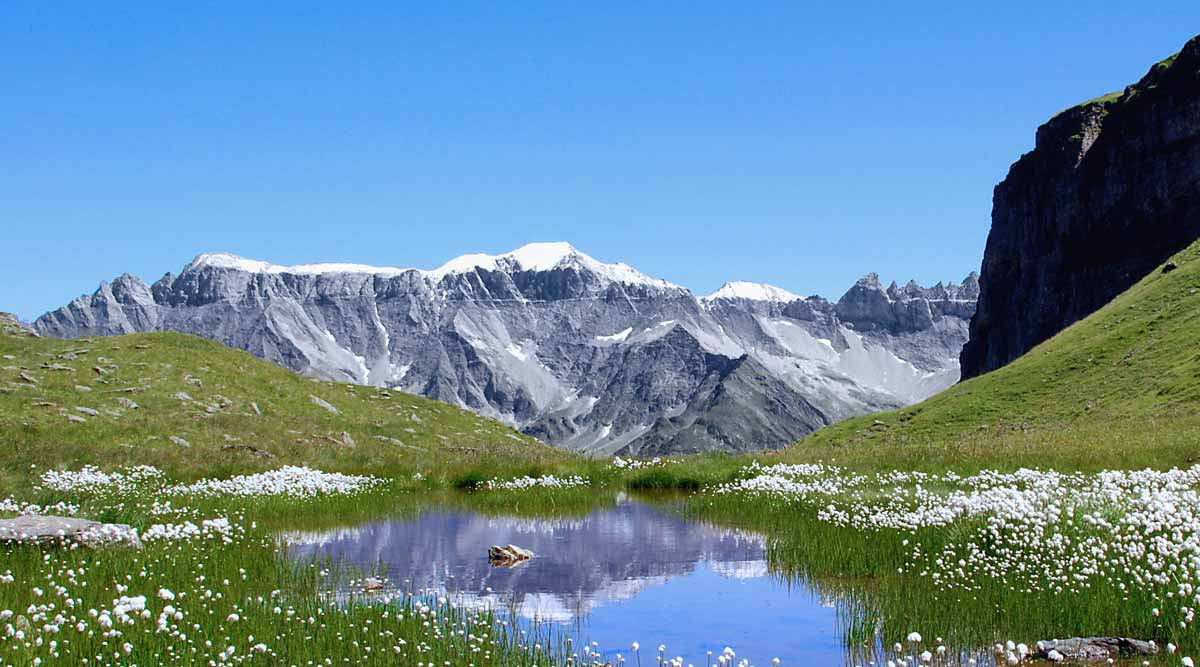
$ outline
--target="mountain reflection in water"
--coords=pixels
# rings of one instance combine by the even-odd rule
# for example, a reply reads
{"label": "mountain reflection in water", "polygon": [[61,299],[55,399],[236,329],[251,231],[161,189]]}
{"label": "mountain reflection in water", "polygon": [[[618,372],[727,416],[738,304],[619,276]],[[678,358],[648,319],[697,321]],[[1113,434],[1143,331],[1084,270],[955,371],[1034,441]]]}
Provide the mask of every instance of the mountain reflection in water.
{"label": "mountain reflection in water", "polygon": [[[597,641],[606,653],[627,650],[632,640],[653,647],[666,643],[669,653],[703,664],[704,651],[731,645],[765,665],[773,656],[822,658],[833,664],[841,661],[833,609],[823,606],[809,590],[789,585],[768,573],[765,540],[759,535],[694,522],[644,503],[627,501],[580,518],[554,519],[505,518],[444,509],[426,511],[414,519],[368,523],[354,528],[284,535],[294,559],[328,558],[380,573],[401,590],[434,590],[466,604],[513,608],[524,618],[571,625],[581,640]],[[489,545],[510,543],[533,550],[537,556],[515,567],[492,567],[486,558]]]}

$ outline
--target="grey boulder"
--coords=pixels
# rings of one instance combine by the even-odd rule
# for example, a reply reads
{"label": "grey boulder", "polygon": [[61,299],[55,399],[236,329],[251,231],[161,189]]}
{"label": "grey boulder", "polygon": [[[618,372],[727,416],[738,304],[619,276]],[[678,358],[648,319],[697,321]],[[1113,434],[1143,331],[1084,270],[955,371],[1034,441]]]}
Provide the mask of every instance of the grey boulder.
{"label": "grey boulder", "polygon": [[1040,659],[1058,662],[1104,662],[1111,658],[1115,659],[1158,654],[1158,647],[1154,642],[1122,637],[1075,637],[1067,639],[1043,641],[1037,642],[1035,655]]}
{"label": "grey boulder", "polygon": [[107,524],[89,520],[69,517],[53,516],[27,515],[15,518],[0,520],[0,542],[8,543],[44,545],[73,543],[81,546],[93,548],[107,546],[128,546],[140,549],[141,542],[136,531],[128,525],[120,524]]}

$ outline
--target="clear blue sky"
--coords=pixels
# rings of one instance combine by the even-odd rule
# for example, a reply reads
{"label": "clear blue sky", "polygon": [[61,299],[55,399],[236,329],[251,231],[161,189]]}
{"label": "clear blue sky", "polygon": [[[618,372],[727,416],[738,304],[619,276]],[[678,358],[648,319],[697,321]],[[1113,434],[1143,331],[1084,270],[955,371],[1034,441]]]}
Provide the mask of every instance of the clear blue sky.
{"label": "clear blue sky", "polygon": [[429,268],[463,252],[501,252],[535,240],[567,240],[601,260],[620,260],[705,294],[731,278],[773,283],[799,293],[837,296],[859,276],[874,269],[886,279],[955,280],[978,267],[989,223],[992,188],[1019,154],[1032,148],[1035,127],[1065,106],[1128,85],[1200,30],[1200,4],[1192,0],[1082,7],[1076,2],[813,4],[702,2],[656,3],[309,3],[294,0],[276,3],[6,2],[0,7],[0,305],[30,319],[127,270],[152,281],[204,251],[222,250],[279,263],[340,261]]}

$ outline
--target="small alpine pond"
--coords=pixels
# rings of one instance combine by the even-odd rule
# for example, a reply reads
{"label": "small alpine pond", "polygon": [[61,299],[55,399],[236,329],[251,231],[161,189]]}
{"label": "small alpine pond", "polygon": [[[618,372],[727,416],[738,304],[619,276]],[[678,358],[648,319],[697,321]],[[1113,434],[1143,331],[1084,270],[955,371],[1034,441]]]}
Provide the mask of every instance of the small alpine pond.
{"label": "small alpine pond", "polygon": [[[630,664],[637,664],[630,646],[638,641],[643,664],[654,664],[660,644],[668,658],[683,656],[685,663],[706,664],[708,650],[716,657],[729,646],[752,664],[766,666],[777,656],[785,664],[843,664],[845,651],[834,604],[803,585],[768,572],[766,541],[762,536],[687,519],[670,508],[623,497],[615,504],[581,517],[538,519],[486,515],[459,509],[433,508],[407,519],[375,521],[351,528],[286,535],[291,555],[298,560],[323,559],[373,573],[400,591],[437,594],[464,605],[490,606],[528,622],[537,621],[571,637],[579,648],[586,642],[612,661],[621,653]],[[510,567],[488,563],[488,546],[511,544],[533,550],[535,557]]]}

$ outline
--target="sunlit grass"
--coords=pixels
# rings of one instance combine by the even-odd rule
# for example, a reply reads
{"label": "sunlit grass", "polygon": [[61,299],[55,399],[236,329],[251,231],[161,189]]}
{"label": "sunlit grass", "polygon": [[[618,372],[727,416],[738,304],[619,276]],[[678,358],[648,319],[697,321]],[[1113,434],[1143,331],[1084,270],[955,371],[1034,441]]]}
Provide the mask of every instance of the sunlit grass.
{"label": "sunlit grass", "polygon": [[320,530],[335,522],[345,525],[383,516],[413,515],[427,505],[421,495],[397,483],[365,493],[320,496],[307,499],[196,497],[162,497],[150,491],[124,495],[94,494],[76,498],[84,514],[124,520],[144,529],[157,522],[200,522],[206,518],[228,518],[233,529],[190,538],[147,541],[143,549],[109,548],[98,550],[12,546],[1,548],[0,627],[11,626],[12,632],[0,635],[0,664],[312,664],[417,664],[531,665],[567,662],[566,646],[545,628],[513,626],[492,610],[466,608],[430,592],[387,596],[363,594],[348,599],[337,594],[336,583],[347,579],[336,563],[290,561],[275,533],[281,528]]}

